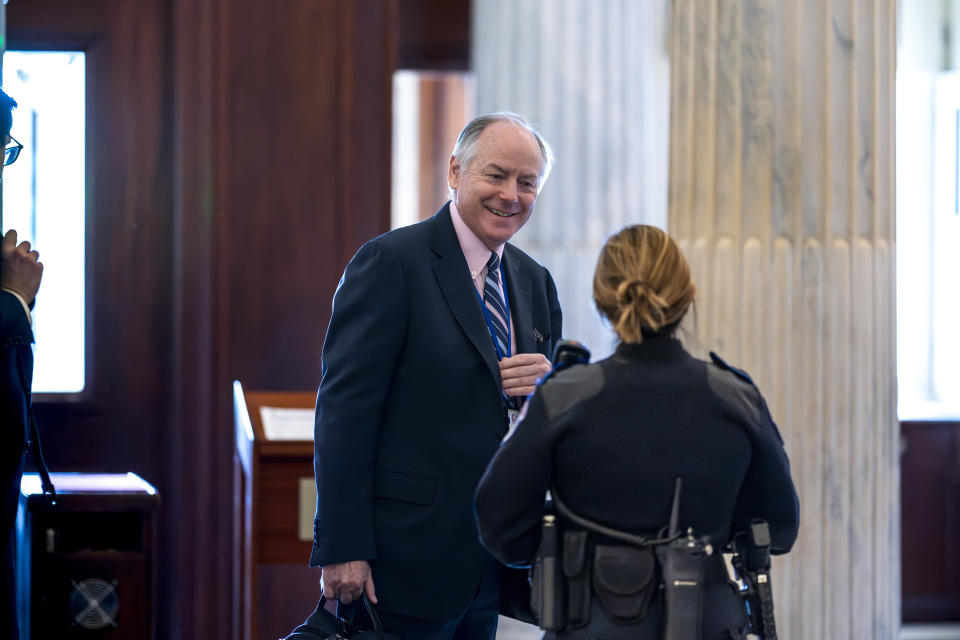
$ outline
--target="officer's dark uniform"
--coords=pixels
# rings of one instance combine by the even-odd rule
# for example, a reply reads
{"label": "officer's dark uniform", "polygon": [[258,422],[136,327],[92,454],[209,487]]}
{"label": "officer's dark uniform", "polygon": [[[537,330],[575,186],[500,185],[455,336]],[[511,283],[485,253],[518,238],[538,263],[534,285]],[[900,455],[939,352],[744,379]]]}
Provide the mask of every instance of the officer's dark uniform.
{"label": "officer's dark uniform", "polygon": [[[595,364],[572,367],[553,376],[529,400],[526,417],[496,453],[480,483],[476,495],[477,522],[483,544],[502,562],[516,566],[529,565],[538,547],[545,491],[553,486],[569,508],[580,515],[614,528],[641,534],[656,534],[669,520],[675,477],[684,479],[679,520],[682,530],[692,526],[696,535],[709,535],[717,548],[724,547],[736,532],[746,530],[752,518],[763,518],[769,523],[774,554],[790,550],[798,531],[799,505],[780,435],[759,392],[748,376],[714,357],[712,364],[694,358],[672,337],[653,336],[638,344],[621,344],[612,356]],[[743,623],[742,604],[714,553],[703,605],[703,638],[738,638]],[[595,598],[589,627],[559,634],[560,638],[656,638],[657,613],[652,613],[640,626],[616,626],[599,608]]]}

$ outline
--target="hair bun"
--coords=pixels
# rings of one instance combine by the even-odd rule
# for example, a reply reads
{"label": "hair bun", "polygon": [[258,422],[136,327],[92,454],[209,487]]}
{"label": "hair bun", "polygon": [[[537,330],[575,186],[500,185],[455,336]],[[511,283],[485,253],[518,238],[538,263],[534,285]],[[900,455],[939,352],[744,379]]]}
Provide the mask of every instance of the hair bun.
{"label": "hair bun", "polygon": [[646,281],[634,278],[625,280],[617,286],[617,295],[621,321],[633,317],[642,329],[655,332],[664,324],[668,305],[667,301]]}
{"label": "hair bun", "polygon": [[650,285],[645,281],[636,278],[622,281],[617,288],[617,300],[620,305],[628,305],[656,296]]}
{"label": "hair bun", "polygon": [[608,239],[599,257],[594,277],[594,300],[598,310],[604,315],[622,341],[629,343],[640,343],[646,335],[655,334],[665,329],[672,333],[690,305],[694,291],[687,262],[676,243],[661,229],[648,225],[634,225],[623,229]]}

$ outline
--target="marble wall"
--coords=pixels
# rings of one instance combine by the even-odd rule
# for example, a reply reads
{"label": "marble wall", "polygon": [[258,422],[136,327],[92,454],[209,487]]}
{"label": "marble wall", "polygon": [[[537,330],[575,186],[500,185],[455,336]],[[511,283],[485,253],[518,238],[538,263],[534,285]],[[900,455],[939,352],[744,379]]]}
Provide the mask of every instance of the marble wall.
{"label": "marble wall", "polygon": [[[692,264],[699,295],[684,338],[694,352],[716,351],[755,377],[785,438],[801,500],[802,528],[794,551],[775,563],[775,588],[780,637],[795,640],[814,638],[896,639],[900,608],[899,481],[895,341],[894,122],[895,0],[486,0],[474,3],[473,52],[479,112],[508,108],[528,115],[555,145],[559,161],[531,220],[516,241],[551,269],[560,287],[567,336],[585,340],[597,356],[610,352],[611,333],[602,333],[590,300],[590,277],[604,238],[624,225],[641,222],[663,225],[680,241]],[[669,152],[661,142],[669,130]]]}
{"label": "marble wall", "polygon": [[555,168],[538,200],[534,216],[513,242],[550,269],[556,280],[563,309],[565,337],[584,341],[596,357],[608,355],[614,347],[614,334],[600,320],[592,302],[592,278],[599,252],[607,237],[628,224],[645,223],[666,227],[669,114],[669,60],[666,45],[668,0],[485,0],[473,3],[473,39],[472,62],[476,78],[477,114],[506,109],[521,113],[537,126],[554,147],[557,158]]}
{"label": "marble wall", "polygon": [[775,565],[778,624],[783,638],[897,638],[899,623],[899,454],[896,416],[893,121],[895,36],[895,0],[748,0],[733,2],[674,0],[671,21],[671,150],[669,228],[690,257],[698,290],[695,340],[749,371],[764,392],[785,439],[801,501],[801,533],[793,552]]}

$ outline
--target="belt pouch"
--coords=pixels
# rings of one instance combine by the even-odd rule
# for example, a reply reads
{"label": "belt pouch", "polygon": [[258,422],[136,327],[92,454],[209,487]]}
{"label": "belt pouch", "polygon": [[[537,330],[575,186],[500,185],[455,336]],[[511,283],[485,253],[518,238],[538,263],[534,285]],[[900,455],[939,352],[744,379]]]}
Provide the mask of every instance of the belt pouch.
{"label": "belt pouch", "polygon": [[594,590],[604,609],[610,617],[617,621],[630,623],[642,621],[646,617],[657,586],[654,556],[651,549],[621,545],[596,545],[592,573]]}
{"label": "belt pouch", "polygon": [[699,640],[701,636],[701,612],[706,560],[707,556],[700,541],[692,538],[683,538],[668,544],[656,547],[656,556],[661,569],[665,598],[664,625],[663,640]]}
{"label": "belt pouch", "polygon": [[568,597],[567,623],[572,629],[584,626],[590,622],[590,575],[587,560],[587,543],[588,533],[584,531],[569,531],[564,533],[563,540],[563,569],[566,580]]}

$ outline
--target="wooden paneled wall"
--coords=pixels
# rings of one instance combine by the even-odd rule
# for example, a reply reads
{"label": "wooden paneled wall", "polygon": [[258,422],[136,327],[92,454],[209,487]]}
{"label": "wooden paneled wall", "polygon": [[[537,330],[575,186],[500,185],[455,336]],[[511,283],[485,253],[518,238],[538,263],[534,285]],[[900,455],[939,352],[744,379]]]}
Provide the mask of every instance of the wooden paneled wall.
{"label": "wooden paneled wall", "polygon": [[[175,46],[175,80],[181,96],[203,95],[199,110],[188,100],[176,104],[179,149],[174,164],[185,163],[180,178],[185,197],[175,215],[178,222],[176,244],[192,249],[182,253],[178,285],[185,294],[178,319],[177,419],[186,432],[199,431],[205,446],[193,450],[184,434],[178,471],[180,511],[193,514],[193,526],[181,526],[179,596],[173,600],[180,638],[235,638],[238,603],[231,600],[230,582],[238,577],[232,549],[238,533],[231,530],[232,479],[230,381],[240,379],[250,389],[311,389],[319,383],[321,348],[332,296],[343,267],[362,242],[389,227],[391,81],[395,63],[395,3],[376,0],[285,3],[281,12],[276,4],[263,1],[188,0],[174,4],[174,42],[194,46],[192,54]],[[191,472],[208,468],[202,490],[194,493]],[[191,371],[191,354],[202,352],[202,372]],[[191,157],[196,135],[205,149],[201,158]],[[197,13],[208,15],[206,23],[194,23]],[[192,392],[197,386],[205,391],[199,399]]]}
{"label": "wooden paneled wall", "polygon": [[[79,397],[36,399],[36,409],[47,460],[52,471],[136,471],[152,482],[159,482],[164,473],[163,452],[169,421],[170,366],[169,349],[172,333],[169,311],[172,298],[170,239],[172,206],[170,120],[165,101],[170,89],[166,68],[167,13],[161,0],[128,3],[116,0],[92,0],[83,4],[64,0],[44,0],[40,2],[12,2],[7,7],[8,49],[84,50],[86,54],[87,297],[91,301],[86,310],[87,344],[87,389]],[[42,286],[37,303],[42,304]]]}
{"label": "wooden paneled wall", "polygon": [[392,73],[395,67],[392,27],[396,3],[377,0],[311,2],[284,3],[282,12],[274,2],[222,3],[220,72],[226,81],[220,96],[219,196],[226,291],[221,291],[231,329],[225,345],[231,355],[230,374],[254,389],[297,389],[320,382],[319,355],[333,292],[346,263],[363,242],[389,228],[389,212]]}
{"label": "wooden paneled wall", "polygon": [[399,6],[397,26],[397,64],[400,69],[447,71],[465,71],[470,69],[471,0],[398,0]]}
{"label": "wooden paneled wall", "polygon": [[422,0],[230,0],[87,0],[14,0],[6,7],[9,48],[83,49],[88,53],[87,156],[88,347],[89,387],[79,399],[49,398],[37,402],[47,458],[53,470],[135,471],[160,488],[162,503],[158,521],[162,541],[158,638],[226,640],[235,637],[233,496],[231,380],[240,379],[249,389],[313,389],[320,381],[320,351],[333,295],[344,266],[361,243],[389,228],[391,80],[401,56],[410,65],[439,69],[466,68],[469,3]]}
{"label": "wooden paneled wall", "polygon": [[[168,12],[160,0],[131,3],[116,0],[15,2],[7,6],[8,49],[84,50],[86,54],[86,274],[87,388],[78,398],[35,398],[36,411],[46,458],[52,471],[134,471],[161,489],[164,512],[158,517],[160,540],[171,538],[173,518],[169,510],[168,446],[172,416],[169,400],[172,388],[170,348],[173,334],[170,312],[173,301],[171,237],[173,200],[171,124],[169,107],[170,79],[167,69]],[[160,572],[158,589],[169,589],[169,572]],[[169,555],[170,547],[162,542],[164,554]],[[46,293],[41,286],[38,305]]]}
{"label": "wooden paneled wall", "polygon": [[960,421],[918,422],[901,423],[901,434],[904,451],[901,460],[902,557],[903,621],[908,622],[960,621],[960,507]]}

